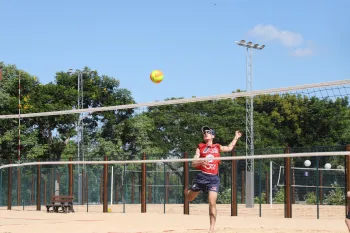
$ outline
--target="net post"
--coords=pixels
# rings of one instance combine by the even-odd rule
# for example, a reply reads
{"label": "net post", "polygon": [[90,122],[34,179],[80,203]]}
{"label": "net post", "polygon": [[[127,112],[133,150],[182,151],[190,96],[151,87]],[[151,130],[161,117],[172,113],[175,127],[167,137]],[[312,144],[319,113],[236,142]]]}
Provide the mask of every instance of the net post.
{"label": "net post", "polygon": [[[285,173],[284,177],[285,189],[285,218],[292,218],[292,213],[291,194],[291,159],[290,157],[286,157],[284,160]],[[284,151],[287,154],[291,153],[290,152],[290,148],[288,147],[286,147]]]}
{"label": "net post", "polygon": [[2,187],[3,183],[3,176],[2,175],[3,169],[1,169],[0,172],[0,205],[2,205],[3,197],[1,194],[4,192],[2,192],[3,190],[3,185]]}
{"label": "net post", "polygon": [[167,199],[166,190],[166,165],[167,164],[163,163],[163,193],[164,191],[163,196],[164,199],[163,204],[163,211],[165,215],[166,209],[166,202],[167,204],[166,199]]}
{"label": "net post", "polygon": [[[141,213],[146,213],[146,163],[142,163],[142,168],[141,166],[142,171],[142,175],[141,182],[142,180],[141,187]],[[141,159],[146,160],[146,155],[144,152]]]}
{"label": "net post", "polygon": [[319,184],[319,159],[320,159],[317,155],[316,160],[316,197],[317,213],[317,219],[319,219],[319,189],[320,191]]}
{"label": "net post", "polygon": [[[36,210],[39,211],[41,210],[41,165],[37,165],[37,188],[36,186],[37,190],[36,195],[37,195],[36,199],[37,205]],[[40,159],[37,161],[40,162]]]}
{"label": "net post", "polygon": [[[69,174],[69,195],[73,195],[73,164],[69,164],[68,166]],[[72,158],[69,158],[69,161],[72,161]]]}
{"label": "net post", "polygon": [[258,167],[259,171],[258,172],[259,188],[259,216],[260,218],[262,214],[261,205],[262,201],[261,196],[261,188],[262,190],[261,183],[261,166],[262,168],[261,163],[261,159],[259,159],[259,163]]}
{"label": "net post", "polygon": [[241,184],[241,204],[244,204],[245,196],[245,173],[246,172],[242,171]]}
{"label": "net post", "polygon": [[134,200],[135,186],[135,179],[133,171],[131,174],[131,204],[134,204]]}
{"label": "net post", "polygon": [[116,204],[118,204],[118,197],[119,199],[118,192],[118,178],[116,175],[115,182],[115,196]]}
{"label": "net post", "polygon": [[291,197],[292,204],[295,204],[295,171],[293,168],[293,171],[291,175],[292,182],[292,186],[291,191],[292,192]]}
{"label": "net post", "polygon": [[[236,190],[237,182],[237,160],[231,160],[231,216],[237,216],[237,188]],[[236,156],[236,153],[234,149],[231,152],[231,156]]]}
{"label": "net post", "polygon": [[[8,197],[7,209],[10,210],[12,209],[12,167],[9,167],[8,170]],[[9,164],[11,164],[11,160],[9,160]]]}
{"label": "net post", "polygon": [[[103,167],[104,165],[103,172],[103,211],[104,213],[108,212],[108,208],[107,191],[107,187],[108,171],[108,164],[104,164]],[[108,158],[105,154],[104,159],[105,162],[106,160],[107,162]]]}
{"label": "net post", "polygon": [[52,197],[53,196],[55,195],[54,190],[54,170],[52,167],[50,170],[50,189],[49,187],[50,193],[49,191],[50,197],[50,201]]}
{"label": "net post", "polygon": [[166,177],[166,184],[165,182],[166,186],[166,190],[165,188],[166,192],[165,199],[166,204],[169,204],[169,187],[170,179],[169,175],[170,176],[169,172],[165,171]]}
{"label": "net post", "polygon": [[17,169],[17,205],[20,206],[21,200],[20,202],[21,196],[21,171],[19,166]]}
{"label": "net post", "polygon": [[47,176],[46,174],[45,178],[46,177],[44,180],[44,205],[48,204],[47,203],[47,178],[46,180]]}
{"label": "net post", "polygon": [[152,185],[153,184],[149,183],[148,190],[148,203],[152,203]]}
{"label": "net post", "polygon": [[[322,188],[323,185],[323,175],[322,170],[319,170],[319,183]],[[323,205],[323,199],[322,195],[323,197],[323,191],[321,187],[319,190],[319,192],[320,204]]]}
{"label": "net post", "polygon": [[[346,216],[347,214],[350,209],[349,210],[350,203],[348,198],[347,197],[347,192],[349,192],[350,190],[350,155],[346,155],[346,164],[345,168],[346,180],[346,190],[345,195],[346,199],[345,204],[345,212]],[[346,147],[346,151],[350,151],[350,144],[347,144]]]}
{"label": "net post", "polygon": [[82,178],[81,184],[82,183],[81,187],[81,191],[82,195],[81,194],[82,198],[82,203],[80,204],[84,205],[85,203],[85,196],[84,198],[85,191],[84,193],[85,187],[85,176],[84,178],[85,172],[83,167],[82,172],[81,176]]}
{"label": "net post", "polygon": [[33,168],[32,171],[33,173],[31,175],[32,180],[31,185],[31,205],[34,205],[35,195],[35,183],[34,176],[33,172],[34,174]]}
{"label": "net post", "polygon": [[99,189],[100,193],[100,203],[103,203],[103,179],[104,171],[101,172],[101,173],[99,185],[100,185],[100,191]]}
{"label": "net post", "polygon": [[56,176],[57,184],[57,190],[55,190],[59,195],[60,183],[60,174],[61,173],[57,172],[57,178]]}
{"label": "net post", "polygon": [[265,171],[265,191],[266,189],[265,194],[266,192],[265,199],[265,203],[268,204],[269,204],[269,172],[267,171]]}
{"label": "net post", "polygon": [[88,172],[88,168],[86,165],[86,198],[87,212],[89,211],[89,181],[88,183],[89,179]]}
{"label": "net post", "polygon": [[[189,173],[189,164],[188,162],[184,162],[184,175],[183,173],[184,181],[184,187],[186,188],[188,187]],[[189,215],[189,203],[188,199],[186,195],[184,195],[184,214]],[[184,154],[184,158],[186,159],[188,158],[188,154],[186,151]]]}

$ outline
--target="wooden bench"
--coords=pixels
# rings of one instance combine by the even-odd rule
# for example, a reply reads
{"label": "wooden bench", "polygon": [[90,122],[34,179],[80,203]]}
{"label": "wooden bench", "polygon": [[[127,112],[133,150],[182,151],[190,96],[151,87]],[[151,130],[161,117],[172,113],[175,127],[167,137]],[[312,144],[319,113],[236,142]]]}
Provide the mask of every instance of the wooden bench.
{"label": "wooden bench", "polygon": [[[47,212],[53,212],[58,213],[59,211],[60,206],[62,211],[63,212],[65,213],[72,212],[74,213],[73,202],[73,195],[65,195],[67,196],[61,195],[57,195],[59,196],[52,196],[52,200],[51,204],[46,204]],[[50,208],[52,208],[52,211],[50,211]]]}

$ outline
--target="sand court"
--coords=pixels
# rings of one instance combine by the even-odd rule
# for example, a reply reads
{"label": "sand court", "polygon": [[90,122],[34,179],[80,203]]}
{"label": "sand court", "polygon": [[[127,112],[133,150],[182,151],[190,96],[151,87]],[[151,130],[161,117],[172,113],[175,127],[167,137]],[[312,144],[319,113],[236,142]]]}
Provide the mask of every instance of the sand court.
{"label": "sand court", "polygon": [[[11,210],[7,210],[5,206],[0,208],[0,233],[37,232],[35,233],[58,232],[92,233],[151,232],[198,232],[196,233],[208,232],[209,226],[208,205],[204,204],[190,204],[190,215],[183,215],[183,205],[179,204],[173,204],[166,205],[166,214],[163,213],[164,209],[164,205],[147,205],[147,213],[140,213],[141,208],[139,204],[125,206],[126,213],[123,213],[123,205],[111,205],[112,213],[102,213],[102,205],[90,205],[88,214],[86,211],[86,206],[75,206],[76,213],[46,213],[46,209],[43,205],[42,211],[36,211],[34,206],[25,206],[24,212],[21,207],[16,206]],[[254,209],[246,209],[243,205],[239,206],[238,216],[234,217],[230,216],[230,205],[218,205],[218,217],[216,227],[216,232],[221,233],[231,232],[234,233],[242,232],[255,233],[259,232],[268,233],[289,233],[293,232],[304,233],[343,233],[348,232],[344,222],[344,206],[320,206],[320,219],[316,219],[316,213],[313,213],[317,206],[303,205],[293,205],[293,219],[287,219],[283,217],[283,205],[273,205],[272,209],[267,205],[262,205],[262,217],[259,217],[259,205],[255,205]]]}

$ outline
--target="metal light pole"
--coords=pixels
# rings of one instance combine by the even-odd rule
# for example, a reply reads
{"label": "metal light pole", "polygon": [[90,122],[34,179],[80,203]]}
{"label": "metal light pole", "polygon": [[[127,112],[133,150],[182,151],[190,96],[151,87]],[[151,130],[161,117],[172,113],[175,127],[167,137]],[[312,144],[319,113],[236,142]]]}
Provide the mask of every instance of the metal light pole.
{"label": "metal light pole", "polygon": [[[246,98],[246,156],[254,155],[254,131],[253,108],[253,97]],[[246,88],[248,92],[252,90],[252,81],[253,77],[252,73],[252,49],[256,49],[261,50],[266,46],[264,45],[254,44],[254,46],[252,42],[245,43],[245,39],[235,43],[240,46],[246,47],[247,54],[246,57]],[[246,208],[254,208],[254,159],[247,159],[246,162],[246,196]]]}
{"label": "metal light pole", "polygon": [[[77,152],[79,162],[81,157],[82,157],[83,162],[85,158],[84,153],[84,136],[83,138],[84,126],[83,119],[85,118],[84,113],[80,113],[79,116],[77,124],[77,147],[78,151]],[[83,74],[90,74],[91,76],[92,71],[89,71],[91,72],[75,70],[78,74],[78,81],[77,79],[78,87],[77,91],[78,89],[77,109],[83,109],[84,107],[83,83]],[[82,188],[82,175],[80,171],[80,166],[78,163],[78,202],[81,203],[82,197],[81,186]],[[73,73],[73,69],[68,69],[68,74],[72,75]],[[83,170],[85,167],[85,165],[83,165]]]}

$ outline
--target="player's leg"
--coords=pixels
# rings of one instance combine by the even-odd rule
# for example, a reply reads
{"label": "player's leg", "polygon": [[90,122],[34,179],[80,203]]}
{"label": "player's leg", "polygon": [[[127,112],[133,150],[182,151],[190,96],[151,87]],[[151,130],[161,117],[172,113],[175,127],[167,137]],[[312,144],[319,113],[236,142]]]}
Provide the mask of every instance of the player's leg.
{"label": "player's leg", "polygon": [[196,198],[199,193],[199,191],[194,191],[190,189],[186,188],[185,189],[184,193],[187,197],[188,202],[189,201],[192,201]]}
{"label": "player's leg", "polygon": [[[350,207],[349,205],[350,203],[349,203],[347,209],[347,213],[346,217],[345,222],[348,228],[348,229],[350,233]],[[347,194],[347,200],[349,201],[350,199],[350,191],[348,191]]]}
{"label": "player's leg", "polygon": [[218,193],[215,191],[209,191],[208,194],[209,209],[210,225],[210,231],[208,232],[214,232],[215,225],[216,221],[217,214],[217,210],[216,206],[217,198]]}
{"label": "player's leg", "polygon": [[220,184],[220,177],[218,176],[210,176],[209,174],[208,179],[210,182],[211,183],[207,185],[208,195],[209,208],[210,226],[210,231],[208,232],[214,232],[215,225],[217,216],[217,210],[216,206],[217,198],[219,190]]}
{"label": "player's leg", "polygon": [[191,187],[189,188],[186,187],[184,191],[184,193],[187,197],[188,202],[189,201],[193,201],[196,198],[200,191],[204,189],[205,187],[205,180],[203,180],[203,175],[200,171],[200,173],[198,173],[196,177],[193,181],[193,183]]}

